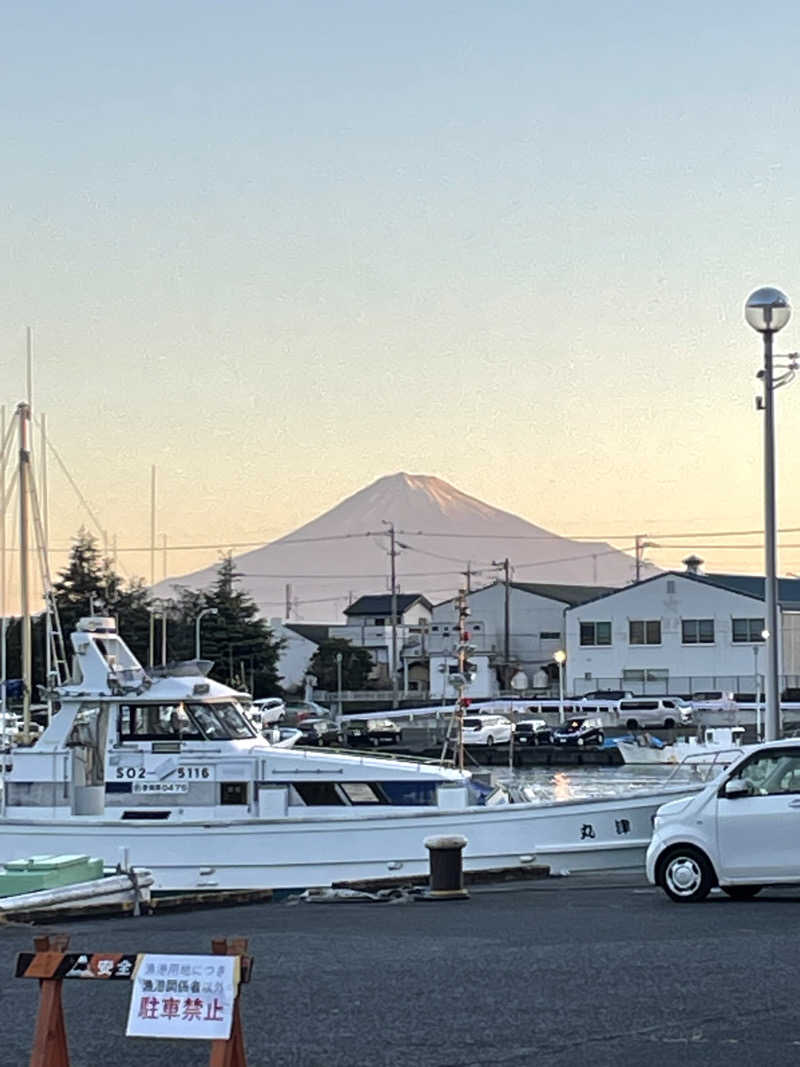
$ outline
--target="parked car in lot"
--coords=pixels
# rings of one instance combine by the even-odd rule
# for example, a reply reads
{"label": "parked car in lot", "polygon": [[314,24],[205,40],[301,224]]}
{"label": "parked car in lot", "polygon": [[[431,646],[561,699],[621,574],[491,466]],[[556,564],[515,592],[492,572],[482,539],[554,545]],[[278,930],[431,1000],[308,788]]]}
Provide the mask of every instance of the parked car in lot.
{"label": "parked car in lot", "polygon": [[463,744],[468,745],[484,745],[490,747],[497,743],[507,743],[511,737],[512,725],[509,719],[499,715],[465,716],[463,723]]}
{"label": "parked car in lot", "polygon": [[702,901],[716,885],[734,899],[750,899],[768,884],[800,884],[800,846],[798,842],[798,821],[800,817],[800,741],[787,739],[744,748],[742,757],[697,793],[659,806],[654,818],[654,829],[646,859],[647,877],[652,884],[660,885],[672,900],[680,902]]}
{"label": "parked car in lot", "polygon": [[690,723],[692,719],[692,706],[680,697],[672,696],[644,696],[619,701],[619,710],[620,722],[628,729],[635,729],[643,727],[661,727],[669,729]]}
{"label": "parked car in lot", "polygon": [[691,704],[695,710],[738,711],[738,703],[735,698],[735,694],[731,691],[711,690],[692,693],[691,698]]}
{"label": "parked car in lot", "polygon": [[402,740],[402,729],[397,723],[390,719],[371,719],[367,721],[367,728],[369,739],[374,745],[398,743]]}
{"label": "parked car in lot", "polygon": [[581,747],[589,745],[601,746],[605,739],[602,722],[600,718],[582,717],[574,717],[553,730],[553,743],[557,746],[574,746]]}
{"label": "parked car in lot", "polygon": [[297,742],[297,746],[338,746],[342,744],[342,737],[336,723],[329,719],[321,718],[306,718],[297,723],[297,729],[304,735]]}
{"label": "parked car in lot", "polygon": [[513,725],[514,744],[531,746],[552,743],[553,734],[552,730],[543,719],[521,719]]}
{"label": "parked car in lot", "polygon": [[368,733],[367,722],[364,720],[344,720],[341,725],[341,732],[346,743],[352,747],[359,748],[367,748],[373,745]]}
{"label": "parked car in lot", "polygon": [[302,721],[307,718],[323,718],[332,719],[332,713],[329,709],[313,701],[294,700],[285,702],[285,712],[282,720],[289,724],[294,725]]}
{"label": "parked car in lot", "polygon": [[273,697],[254,700],[251,706],[251,717],[260,722],[261,727],[274,724],[279,722],[284,718],[286,711],[286,706],[284,701],[280,698]]}

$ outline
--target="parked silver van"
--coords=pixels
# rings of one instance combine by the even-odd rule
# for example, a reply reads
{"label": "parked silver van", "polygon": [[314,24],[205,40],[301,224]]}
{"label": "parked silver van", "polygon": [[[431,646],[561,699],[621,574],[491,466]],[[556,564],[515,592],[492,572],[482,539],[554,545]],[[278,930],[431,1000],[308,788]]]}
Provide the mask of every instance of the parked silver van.
{"label": "parked silver van", "polygon": [[628,729],[636,729],[640,727],[663,727],[669,729],[690,723],[692,718],[692,708],[690,704],[678,697],[668,696],[643,696],[641,697],[624,699],[619,702],[620,722]]}

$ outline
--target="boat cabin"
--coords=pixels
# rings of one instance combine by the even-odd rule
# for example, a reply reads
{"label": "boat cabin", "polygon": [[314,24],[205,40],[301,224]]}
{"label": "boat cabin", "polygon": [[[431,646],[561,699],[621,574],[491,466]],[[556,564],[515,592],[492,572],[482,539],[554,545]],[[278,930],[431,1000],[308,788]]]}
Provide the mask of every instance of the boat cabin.
{"label": "boat cabin", "polygon": [[114,619],[84,618],[71,636],[73,652],[72,678],[58,690],[60,709],[33,747],[13,749],[4,779],[4,817],[43,820],[59,817],[155,821],[276,819],[331,812],[339,815],[382,806],[418,810],[421,806],[453,810],[483,803],[489,791],[473,782],[470,775],[431,761],[271,746],[244,714],[242,701],[249,698],[205,676],[196,661],[167,671],[146,672],[116,631]]}

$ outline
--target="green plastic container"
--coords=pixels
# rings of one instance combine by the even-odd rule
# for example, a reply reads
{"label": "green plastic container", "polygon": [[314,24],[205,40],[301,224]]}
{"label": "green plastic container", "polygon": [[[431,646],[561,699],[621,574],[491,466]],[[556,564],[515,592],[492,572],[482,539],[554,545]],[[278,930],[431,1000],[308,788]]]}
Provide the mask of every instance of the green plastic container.
{"label": "green plastic container", "polygon": [[103,877],[103,862],[101,858],[91,858],[85,855],[61,855],[49,856],[45,855],[10,861],[0,871],[0,897],[12,896],[44,889],[59,888]]}

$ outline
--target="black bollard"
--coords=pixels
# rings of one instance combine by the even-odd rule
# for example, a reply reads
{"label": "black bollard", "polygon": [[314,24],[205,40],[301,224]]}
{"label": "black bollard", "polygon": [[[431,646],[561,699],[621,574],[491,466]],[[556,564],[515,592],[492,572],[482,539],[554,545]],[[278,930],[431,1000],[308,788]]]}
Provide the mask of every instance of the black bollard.
{"label": "black bollard", "polygon": [[452,835],[427,837],[423,843],[429,851],[430,879],[427,899],[441,900],[452,899],[467,899],[469,895],[463,886],[462,851],[468,842],[463,836]]}

